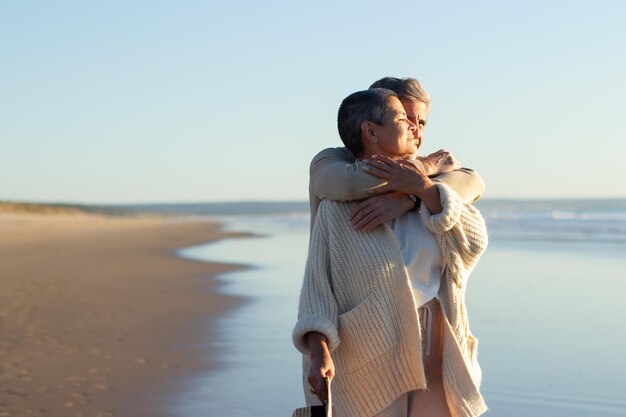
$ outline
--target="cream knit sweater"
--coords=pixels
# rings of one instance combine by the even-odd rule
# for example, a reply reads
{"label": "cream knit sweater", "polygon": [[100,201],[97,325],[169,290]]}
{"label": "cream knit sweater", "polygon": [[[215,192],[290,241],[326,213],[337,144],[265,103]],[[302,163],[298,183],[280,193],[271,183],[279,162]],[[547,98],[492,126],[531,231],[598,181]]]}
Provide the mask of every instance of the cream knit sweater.
{"label": "cream knit sweater", "polygon": [[[350,226],[349,215],[353,204],[324,200],[320,204],[310,241],[308,258],[300,300],[298,321],[293,331],[293,340],[297,349],[307,356],[306,332],[318,332],[326,336],[336,371],[333,388],[335,406],[338,417],[367,417],[379,413],[405,392],[427,388],[422,362],[420,324],[411,286],[398,245],[390,228],[382,225],[367,233],[354,231]],[[479,391],[481,374],[476,355],[477,339],[470,333],[465,304],[465,289],[468,276],[486,247],[487,235],[483,218],[473,206],[463,203],[459,195],[443,184],[437,184],[443,208],[441,213],[432,216],[423,204],[418,214],[425,225],[436,235],[444,261],[439,298],[445,318],[444,329],[443,379],[447,401],[453,417],[475,417],[487,410]]]}

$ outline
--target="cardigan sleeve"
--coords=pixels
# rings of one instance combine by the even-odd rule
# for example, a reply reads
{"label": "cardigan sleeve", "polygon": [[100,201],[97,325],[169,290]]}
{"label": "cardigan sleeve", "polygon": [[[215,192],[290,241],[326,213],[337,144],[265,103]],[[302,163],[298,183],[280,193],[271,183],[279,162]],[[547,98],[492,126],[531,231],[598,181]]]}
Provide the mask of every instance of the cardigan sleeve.
{"label": "cardigan sleeve", "polygon": [[464,202],[471,203],[477,201],[484,192],[485,188],[485,184],[481,176],[475,171],[469,168],[460,168],[460,169],[438,175],[432,178],[432,181],[438,183],[444,183],[450,187],[459,194]]}
{"label": "cardigan sleeve", "polygon": [[488,241],[486,225],[484,219],[477,208],[468,203],[464,203],[458,194],[444,184],[437,184],[443,209],[441,213],[432,215],[422,202],[420,210],[421,219],[428,229],[436,235],[443,255],[446,261],[446,266],[454,268],[454,276],[458,279],[466,277],[476,264],[486,249]]}
{"label": "cardigan sleeve", "polygon": [[371,196],[367,191],[384,185],[386,181],[367,173],[363,168],[362,162],[356,160],[353,154],[346,148],[327,148],[316,155],[313,159],[310,166],[310,193],[316,196],[321,200],[348,201],[360,200]]}
{"label": "cardigan sleeve", "polygon": [[310,332],[317,332],[323,334],[327,339],[329,351],[333,352],[340,343],[338,332],[338,309],[331,283],[329,259],[329,253],[327,223],[325,218],[327,214],[326,203],[322,202],[320,206],[312,232],[309,244],[309,251],[299,303],[298,320],[293,330],[292,337],[295,347],[304,354],[309,355],[309,351],[306,334]]}

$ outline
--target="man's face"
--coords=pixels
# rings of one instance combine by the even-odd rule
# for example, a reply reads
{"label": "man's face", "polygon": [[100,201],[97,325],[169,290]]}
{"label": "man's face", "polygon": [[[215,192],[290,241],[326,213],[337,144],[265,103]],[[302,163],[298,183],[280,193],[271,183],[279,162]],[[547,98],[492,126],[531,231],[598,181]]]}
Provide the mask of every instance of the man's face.
{"label": "man's face", "polygon": [[415,138],[416,126],[408,118],[402,103],[395,97],[390,97],[389,102],[389,110],[385,116],[383,126],[376,126],[377,145],[378,151],[389,157],[394,159],[405,158],[417,152],[418,143]]}
{"label": "man's face", "polygon": [[412,123],[416,125],[416,129],[414,132],[414,139],[416,140],[418,149],[421,145],[423,140],[423,135],[429,114],[429,111],[425,103],[421,102],[414,101],[403,99],[401,102],[405,110],[407,117]]}

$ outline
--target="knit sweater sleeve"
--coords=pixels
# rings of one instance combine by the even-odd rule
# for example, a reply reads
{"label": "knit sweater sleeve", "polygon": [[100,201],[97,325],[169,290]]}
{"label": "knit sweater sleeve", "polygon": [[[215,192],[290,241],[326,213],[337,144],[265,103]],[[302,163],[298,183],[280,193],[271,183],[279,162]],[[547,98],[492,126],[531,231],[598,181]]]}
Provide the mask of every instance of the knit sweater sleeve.
{"label": "knit sweater sleeve", "polygon": [[481,176],[475,171],[469,168],[461,168],[456,170],[438,175],[432,178],[432,182],[443,183],[450,187],[460,195],[464,202],[468,203],[472,203],[479,199],[484,192],[485,188],[485,184]]}
{"label": "knit sweater sleeve", "polygon": [[466,276],[472,270],[487,247],[488,240],[485,222],[478,209],[468,203],[464,203],[459,195],[446,185],[441,183],[437,184],[443,209],[441,213],[431,214],[422,202],[420,213],[422,221],[430,231],[436,235],[441,249],[446,262],[446,266],[454,268],[454,275],[459,279]]}
{"label": "knit sweater sleeve", "polygon": [[298,319],[292,334],[293,343],[300,352],[308,355],[309,351],[306,334],[310,332],[317,332],[323,334],[327,339],[329,351],[333,352],[340,343],[338,332],[338,309],[331,283],[329,259],[327,220],[328,211],[327,202],[321,202],[309,243],[309,250],[303,283],[300,296]]}
{"label": "knit sweater sleeve", "polygon": [[327,148],[316,155],[313,159],[310,166],[310,193],[321,200],[348,201],[360,200],[372,196],[367,191],[384,185],[386,181],[367,173],[363,168],[363,163],[355,158],[350,151],[345,148]]}

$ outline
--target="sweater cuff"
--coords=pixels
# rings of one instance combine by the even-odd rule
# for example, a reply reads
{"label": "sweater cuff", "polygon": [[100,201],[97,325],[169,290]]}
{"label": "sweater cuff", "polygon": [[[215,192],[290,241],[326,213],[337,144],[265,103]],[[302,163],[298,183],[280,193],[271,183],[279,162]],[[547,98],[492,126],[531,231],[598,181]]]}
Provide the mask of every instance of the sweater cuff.
{"label": "sweater cuff", "polygon": [[459,222],[464,206],[464,204],[460,196],[447,185],[440,183],[434,184],[438,189],[443,210],[437,214],[431,214],[422,201],[420,209],[420,216],[422,221],[430,231],[436,234],[443,234],[455,226]]}
{"label": "sweater cuff", "polygon": [[338,332],[336,326],[331,322],[323,317],[315,316],[305,316],[299,319],[293,331],[292,336],[293,342],[296,348],[302,353],[306,355],[311,355],[306,337],[306,334],[310,332],[315,332],[323,334],[327,340],[328,348],[331,353],[337,348],[340,342]]}

